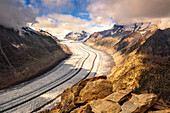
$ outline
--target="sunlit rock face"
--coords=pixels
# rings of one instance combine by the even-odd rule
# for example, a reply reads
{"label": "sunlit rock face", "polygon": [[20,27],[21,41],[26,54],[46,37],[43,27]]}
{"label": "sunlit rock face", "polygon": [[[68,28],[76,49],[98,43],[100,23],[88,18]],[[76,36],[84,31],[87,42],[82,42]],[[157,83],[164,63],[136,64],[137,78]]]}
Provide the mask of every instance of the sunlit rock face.
{"label": "sunlit rock face", "polygon": [[82,40],[86,38],[88,38],[86,37],[90,35],[86,32],[84,31],[81,32],[71,32],[67,34],[64,38],[70,40],[76,40],[77,41]]}
{"label": "sunlit rock face", "polygon": [[98,49],[103,50],[112,55],[113,58],[116,65],[112,69],[112,74],[108,76],[108,79],[113,82],[113,91],[117,91],[124,88],[136,89],[136,93],[141,93],[145,92],[157,94],[159,99],[163,98],[162,99],[169,105],[168,86],[169,82],[168,82],[170,71],[169,67],[170,61],[169,62],[170,54],[170,29],[168,28],[163,30],[159,29],[156,25],[149,23],[137,23],[139,24],[123,25],[114,25],[111,29],[100,32],[97,32],[91,35],[89,39],[86,42],[86,44]]}
{"label": "sunlit rock face", "polygon": [[24,28],[19,32],[19,31],[1,26],[0,27],[0,88],[3,88],[16,83],[30,79],[45,72],[53,67],[63,59],[65,59],[68,55],[64,52],[59,43],[54,40],[51,36],[45,35],[40,32],[37,32],[28,27]]}

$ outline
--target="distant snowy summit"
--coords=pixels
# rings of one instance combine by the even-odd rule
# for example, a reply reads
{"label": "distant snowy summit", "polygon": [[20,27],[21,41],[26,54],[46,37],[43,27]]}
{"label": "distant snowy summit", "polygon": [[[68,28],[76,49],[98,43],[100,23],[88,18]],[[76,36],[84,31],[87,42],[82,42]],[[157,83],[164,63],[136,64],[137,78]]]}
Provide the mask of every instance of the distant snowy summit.
{"label": "distant snowy summit", "polygon": [[71,32],[67,34],[66,35],[64,38],[69,40],[73,40],[78,41],[82,40],[88,37],[89,35],[90,34],[84,31],[80,32]]}
{"label": "distant snowy summit", "polygon": [[114,26],[110,29],[99,32],[96,32],[89,37],[93,37],[93,36],[97,38],[97,35],[102,35],[99,37],[112,37],[121,36],[125,36],[129,34],[133,33],[137,31],[141,33],[142,35],[144,34],[149,30],[156,26],[158,26],[149,22],[144,22],[146,23],[140,22],[142,23],[136,23],[128,25],[120,25],[114,24]]}
{"label": "distant snowy summit", "polygon": [[134,32],[138,31],[142,32],[147,31],[156,26],[158,25],[154,24],[150,23],[152,22],[142,22],[140,23],[136,23],[128,25],[119,25],[115,24],[111,29],[112,32],[113,30],[113,34],[116,33],[131,32],[131,33]]}

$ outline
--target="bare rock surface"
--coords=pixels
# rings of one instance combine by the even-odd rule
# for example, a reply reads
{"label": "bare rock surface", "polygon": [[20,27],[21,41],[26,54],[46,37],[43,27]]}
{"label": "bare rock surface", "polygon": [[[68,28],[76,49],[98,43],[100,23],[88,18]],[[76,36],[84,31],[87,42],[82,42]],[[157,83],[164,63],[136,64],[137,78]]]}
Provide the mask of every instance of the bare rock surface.
{"label": "bare rock surface", "polygon": [[121,106],[117,103],[111,102],[113,101],[100,100],[96,100],[94,101],[90,104],[93,112],[96,113],[119,113],[121,110]]}
{"label": "bare rock surface", "polygon": [[122,108],[122,112],[120,113],[127,113],[138,112],[143,113],[156,102],[157,98],[158,97],[154,94],[141,94],[139,95],[133,94],[132,98],[128,101],[124,103],[121,107]]}
{"label": "bare rock surface", "polygon": [[124,89],[126,90],[121,90],[113,93],[105,98],[104,99],[104,100],[108,100],[113,102],[120,103],[125,99],[127,99],[124,97],[132,92],[132,90],[130,89]]}
{"label": "bare rock surface", "polygon": [[88,82],[85,87],[81,90],[79,96],[80,94],[81,100],[89,101],[94,99],[103,98],[111,94],[112,92],[112,83],[110,81],[102,79],[100,79],[100,80]]}
{"label": "bare rock surface", "polygon": [[61,95],[61,102],[57,103],[57,104],[53,109],[45,111],[41,113],[168,113],[168,109],[167,105],[162,101],[164,100],[159,100],[157,99],[157,95],[152,93],[141,94],[137,94],[131,93],[135,91],[131,89],[124,89],[114,92],[112,92],[112,83],[106,79],[106,76],[97,76],[99,77],[95,77],[84,80],[80,82],[76,85],[72,87],[65,90]]}

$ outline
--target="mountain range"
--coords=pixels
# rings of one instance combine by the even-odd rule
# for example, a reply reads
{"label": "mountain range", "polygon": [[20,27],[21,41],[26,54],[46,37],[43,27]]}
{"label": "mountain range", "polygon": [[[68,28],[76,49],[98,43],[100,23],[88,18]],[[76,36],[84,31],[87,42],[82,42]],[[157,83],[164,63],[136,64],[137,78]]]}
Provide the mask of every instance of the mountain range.
{"label": "mountain range", "polygon": [[[86,38],[85,44],[99,50],[105,51],[112,56],[115,64],[110,75],[95,77],[86,79],[67,89],[61,94],[61,102],[58,102],[53,109],[44,111],[45,112],[60,112],[64,113],[68,112],[75,113],[87,112],[91,113],[96,112],[116,112],[116,113],[129,111],[130,112],[140,112],[142,113],[150,111],[163,110],[164,113],[170,105],[170,100],[169,96],[170,90],[169,88],[170,84],[170,36],[170,28],[160,29],[157,25],[147,22],[149,23],[137,23],[129,25],[115,25],[110,29],[93,33],[88,38],[88,33],[84,32],[78,33],[71,32],[66,35],[64,39],[80,41]],[[6,28],[0,25],[0,89],[14,85],[41,75],[51,69],[57,64],[71,55],[70,49],[61,44],[56,37],[47,32],[42,30],[36,31],[28,27],[25,27],[20,31],[10,28]]]}

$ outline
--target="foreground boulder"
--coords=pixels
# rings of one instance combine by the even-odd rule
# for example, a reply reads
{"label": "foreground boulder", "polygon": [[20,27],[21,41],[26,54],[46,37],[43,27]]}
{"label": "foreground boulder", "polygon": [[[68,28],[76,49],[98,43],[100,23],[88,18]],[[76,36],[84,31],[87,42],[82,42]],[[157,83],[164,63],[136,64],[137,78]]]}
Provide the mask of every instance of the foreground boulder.
{"label": "foreground boulder", "polygon": [[106,76],[99,76],[101,77],[96,77],[84,80],[80,82],[76,85],[72,87],[67,89],[63,92],[61,96],[60,111],[61,112],[66,113],[64,112],[69,112],[75,108],[80,106],[84,105],[90,101],[103,98],[111,94],[112,92],[112,83],[110,81],[106,80]]}
{"label": "foreground boulder", "polygon": [[95,99],[102,98],[106,97],[107,96],[112,93],[112,83],[110,81],[102,79],[94,81],[92,81],[88,82],[85,87],[81,90],[79,95],[81,98],[81,100],[88,101]]}

